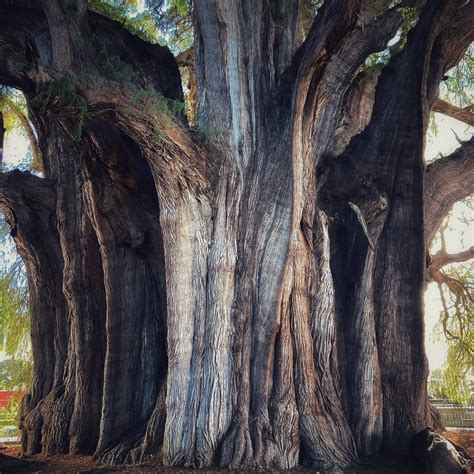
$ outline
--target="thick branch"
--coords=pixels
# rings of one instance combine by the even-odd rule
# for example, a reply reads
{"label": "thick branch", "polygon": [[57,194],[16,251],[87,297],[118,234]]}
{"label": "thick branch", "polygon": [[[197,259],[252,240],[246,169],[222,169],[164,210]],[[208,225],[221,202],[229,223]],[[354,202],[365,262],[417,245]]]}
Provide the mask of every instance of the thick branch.
{"label": "thick branch", "polygon": [[52,63],[54,67],[62,71],[71,70],[74,62],[79,62],[82,56],[81,52],[78,48],[78,43],[80,44],[81,35],[79,31],[79,25],[82,21],[83,17],[87,10],[87,4],[85,0],[76,0],[65,2],[58,0],[41,0],[41,4],[49,25],[52,49]]}
{"label": "thick branch", "polygon": [[54,193],[50,181],[33,175],[28,172],[24,172],[16,170],[6,173],[0,173],[0,212],[7,214],[12,211],[15,213],[18,206],[27,204],[33,206],[46,208],[52,211],[55,209],[55,204]]}
{"label": "thick branch", "polygon": [[471,126],[474,126],[474,106],[472,105],[462,108],[453,105],[443,100],[443,99],[438,98],[434,100],[432,111],[434,112],[438,112],[456,119],[465,123]]}
{"label": "thick branch", "polygon": [[304,71],[308,67],[315,64],[320,55],[324,53],[324,47],[329,35],[333,33],[344,36],[347,31],[347,27],[354,21],[356,12],[361,2],[357,0],[343,1],[345,0],[336,0],[332,2],[325,2],[315,18],[307,37],[296,53],[293,61],[293,65],[297,65],[300,71]]}
{"label": "thick branch", "polygon": [[189,132],[172,109],[175,102],[164,99],[158,92],[131,89],[108,80],[97,80],[89,87],[85,86],[83,92],[88,104],[91,116],[105,116],[110,120],[110,112],[114,111],[113,120],[118,127],[138,144],[152,167],[158,170],[159,186],[168,187],[178,183],[184,189],[194,189],[198,194],[207,189],[205,174],[206,163],[199,151]]}
{"label": "thick branch", "polygon": [[[0,81],[26,90],[30,104],[41,114],[46,110],[48,114],[62,120],[75,133],[83,128],[87,119],[104,114],[139,144],[149,159],[154,161],[161,170],[160,178],[164,184],[169,184],[171,179],[179,180],[183,186],[192,182],[201,188],[205,186],[200,168],[203,162],[197,163],[195,146],[181,119],[177,108],[182,104],[182,93],[179,74],[175,59],[168,48],[148,44],[121,28],[118,24],[99,15],[90,13],[87,18],[95,40],[100,47],[83,37],[79,38],[78,20],[83,13],[83,8],[60,5],[53,1],[44,1],[44,8],[48,18],[49,28],[44,17],[36,10],[17,10],[12,6],[3,7],[0,16],[0,58],[12,57],[23,66],[9,64],[4,77],[0,61]],[[58,38],[62,36],[59,18],[69,12],[69,8],[73,8],[72,24],[68,26],[69,41],[77,50],[59,54],[63,44]],[[110,64],[114,69],[112,75],[100,65],[112,57],[120,57],[120,66]],[[32,31],[41,31],[42,41],[37,41]]]}
{"label": "thick branch", "polygon": [[474,2],[470,1],[462,8],[459,11],[456,19],[449,24],[448,28],[444,31],[440,37],[440,47],[442,54],[442,60],[443,72],[447,71],[456,65],[461,60],[470,44],[474,41]]}
{"label": "thick branch", "polygon": [[436,161],[427,167],[425,175],[424,207],[425,221],[425,242],[428,249],[439,226],[454,204],[459,201],[474,193],[474,138],[471,138],[452,154]]}
{"label": "thick branch", "polygon": [[437,277],[441,269],[445,266],[454,263],[461,263],[469,260],[474,258],[474,246],[462,251],[454,254],[450,254],[442,250],[441,250],[432,256],[430,264],[427,270],[427,275],[428,281],[436,281],[440,282]]}
{"label": "thick branch", "polygon": [[363,71],[357,75],[344,98],[344,103],[337,127],[336,132],[334,150],[335,155],[341,154],[350,141],[352,137],[363,131],[368,124],[370,120],[372,113],[375,97],[376,86],[382,69],[382,65],[374,65],[376,66]]}

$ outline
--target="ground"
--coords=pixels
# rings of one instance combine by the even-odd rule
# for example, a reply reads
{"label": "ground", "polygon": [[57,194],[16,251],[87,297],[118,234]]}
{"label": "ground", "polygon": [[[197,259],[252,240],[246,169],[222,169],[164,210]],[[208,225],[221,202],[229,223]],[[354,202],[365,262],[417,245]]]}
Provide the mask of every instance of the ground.
{"label": "ground", "polygon": [[[11,445],[2,448],[0,456],[0,473],[61,472],[70,473],[74,472],[89,473],[98,472],[102,473],[111,472],[162,472],[189,473],[194,471],[179,469],[171,469],[157,468],[152,462],[134,467],[118,467],[114,468],[98,466],[93,462],[91,456],[69,456],[71,455],[45,457],[41,455],[26,457],[19,459],[19,445]],[[347,470],[345,474],[367,474],[371,473],[384,474],[415,474],[419,472],[411,467],[408,459],[380,459],[369,460],[359,468]],[[474,456],[474,429],[464,429],[462,430],[450,430],[442,434],[452,441],[463,446]],[[315,472],[302,469],[298,472]],[[211,473],[215,471],[206,470],[201,472]],[[230,474],[232,471],[226,470]]]}

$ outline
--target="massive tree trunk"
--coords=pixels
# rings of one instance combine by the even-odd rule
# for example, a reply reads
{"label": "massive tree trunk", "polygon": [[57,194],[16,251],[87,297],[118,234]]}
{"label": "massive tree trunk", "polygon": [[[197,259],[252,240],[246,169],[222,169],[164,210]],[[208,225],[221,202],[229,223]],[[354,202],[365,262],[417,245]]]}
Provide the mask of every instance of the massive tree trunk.
{"label": "massive tree trunk", "polygon": [[[1,175],[0,202],[27,268],[31,298],[32,338],[35,373],[32,389],[23,402],[22,423],[25,452],[93,453],[104,462],[136,462],[158,453],[166,466],[255,468],[264,467],[292,468],[301,464],[335,470],[382,451],[406,451],[411,436],[431,423],[426,390],[427,364],[424,354],[422,301],[426,244],[444,211],[436,211],[432,184],[425,200],[423,151],[427,122],[443,72],[461,58],[471,39],[472,6],[438,0],[427,2],[401,51],[384,68],[360,72],[368,55],[383,50],[404,21],[396,6],[375,15],[369,1],[324,1],[303,43],[301,39],[299,2],[235,1],[194,1],[195,52],[194,63],[198,101],[195,131],[189,127],[179,105],[183,99],[177,63],[167,48],[146,44],[106,18],[87,11],[84,2],[39,1],[0,3],[0,81],[24,91],[43,160],[44,179],[17,173]],[[455,36],[455,48],[447,48],[449,35]],[[447,164],[456,172],[457,157]],[[113,56],[115,70],[106,67]],[[430,224],[424,231],[424,212]],[[459,20],[455,33],[449,26]]]}

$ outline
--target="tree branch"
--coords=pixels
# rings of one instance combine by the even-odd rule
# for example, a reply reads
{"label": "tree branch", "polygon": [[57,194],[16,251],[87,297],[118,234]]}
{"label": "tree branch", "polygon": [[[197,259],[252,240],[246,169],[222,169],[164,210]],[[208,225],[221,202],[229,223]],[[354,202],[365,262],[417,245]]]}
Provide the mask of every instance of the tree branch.
{"label": "tree branch", "polygon": [[474,137],[465,142],[455,152],[432,163],[427,168],[425,174],[424,206],[425,224],[425,240],[426,246],[428,249],[432,241],[437,230],[448,213],[454,204],[459,201],[474,193]]}
{"label": "tree branch", "polygon": [[352,137],[363,131],[368,124],[371,117],[375,98],[376,86],[382,69],[382,65],[378,64],[375,66],[363,71],[356,76],[350,88],[345,95],[343,108],[337,125],[334,148],[334,154],[337,155],[341,154],[349,143]]}
{"label": "tree branch", "polygon": [[73,63],[81,63],[84,57],[83,52],[78,46],[82,35],[79,29],[79,25],[82,21],[87,9],[87,4],[85,0],[73,0],[66,2],[59,0],[40,0],[42,8],[46,16],[49,27],[52,51],[52,65],[57,69],[63,71],[68,71],[72,69]]}
{"label": "tree branch", "polygon": [[295,54],[292,64],[292,69],[296,66],[300,71],[304,71],[308,66],[315,63],[320,55],[324,52],[324,46],[329,36],[337,29],[339,34],[343,31],[343,37],[350,23],[353,23],[356,17],[355,13],[361,4],[360,0],[351,0],[347,1],[341,0],[335,0],[331,2],[325,2],[314,19],[309,32],[305,40]]}
{"label": "tree branch", "polygon": [[[32,173],[15,170],[7,173],[0,173],[0,213],[4,214],[16,242],[19,251],[23,258],[29,259],[30,252],[26,249],[35,245],[36,241],[40,241],[42,229],[52,226],[52,218],[55,214],[55,195],[50,181],[30,174]],[[55,239],[51,237],[45,237],[46,240]]]}
{"label": "tree branch", "polygon": [[[26,91],[27,100],[38,114],[46,113],[63,121],[65,126],[76,131],[84,129],[87,121],[98,116],[105,116],[133,138],[156,168],[164,185],[176,180],[183,184],[193,184],[202,190],[205,186],[201,168],[203,162],[195,159],[197,153],[191,133],[187,129],[178,106],[184,106],[179,73],[175,59],[167,47],[149,44],[130,34],[115,22],[92,12],[86,17],[92,34],[102,48],[97,47],[90,39],[82,37],[82,41],[75,41],[73,37],[67,39],[77,50],[66,51],[62,56],[61,29],[66,25],[67,35],[79,35],[78,19],[83,13],[82,2],[73,8],[72,26],[67,21],[63,26],[59,20],[72,8],[54,0],[44,0],[43,5],[49,23],[39,10],[19,10],[10,6],[2,7],[0,1],[0,81]],[[120,58],[120,65],[113,64],[112,72],[101,67],[101,62],[111,57]],[[38,44],[32,32],[39,29],[43,40]],[[7,62],[7,74],[3,75],[1,68],[3,61]],[[94,55],[107,55],[105,59],[96,60]],[[8,63],[12,55],[16,61]]]}
{"label": "tree branch", "polygon": [[29,172],[14,170],[6,173],[0,173],[0,212],[7,214],[12,211],[15,213],[18,206],[25,205],[38,208],[39,207],[55,211],[55,198],[53,188],[50,181],[46,179],[37,177]]}
{"label": "tree branch", "polygon": [[447,71],[456,65],[461,60],[470,44],[474,41],[474,2],[470,1],[462,8],[459,11],[456,19],[452,21],[446,29],[440,36],[440,48],[442,55],[443,72]]}
{"label": "tree branch", "polygon": [[471,126],[474,126],[474,105],[470,105],[466,107],[462,108],[453,105],[443,100],[444,99],[436,98],[433,104],[432,111],[440,113],[456,119],[465,123]]}
{"label": "tree branch", "polygon": [[431,262],[427,270],[430,281],[436,279],[435,276],[438,271],[445,266],[454,263],[461,263],[474,258],[474,245],[468,249],[457,253],[451,254],[441,250],[431,257]]}

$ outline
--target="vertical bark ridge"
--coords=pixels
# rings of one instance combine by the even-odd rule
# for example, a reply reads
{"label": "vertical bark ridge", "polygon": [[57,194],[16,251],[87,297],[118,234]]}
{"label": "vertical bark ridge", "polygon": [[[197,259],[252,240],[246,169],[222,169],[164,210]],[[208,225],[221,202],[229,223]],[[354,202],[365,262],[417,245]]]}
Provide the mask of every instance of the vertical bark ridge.
{"label": "vertical bark ridge", "polygon": [[[374,299],[374,288],[373,275],[375,264],[375,254],[372,245],[376,248],[385,218],[384,214],[377,216],[385,207],[382,203],[378,209],[371,210],[361,204],[363,216],[369,221],[367,232],[362,229],[361,224],[354,211],[345,202],[346,209],[343,219],[347,224],[344,226],[333,224],[331,232],[334,250],[338,255],[333,262],[338,316],[341,322],[343,344],[345,355],[343,361],[346,392],[345,407],[358,450],[361,455],[368,456],[378,451],[381,445],[383,421],[382,416],[382,392],[378,351],[375,334]],[[346,277],[350,272],[351,278]],[[376,194],[372,199],[376,201]],[[367,239],[371,239],[371,245]]]}
{"label": "vertical bark ridge", "polygon": [[[202,379],[201,374],[204,334],[206,271],[206,259],[208,250],[210,211],[206,202],[201,203],[188,194],[184,198],[171,201],[161,200],[161,223],[163,231],[166,264],[167,306],[168,381],[167,386],[166,409],[167,414],[163,450],[163,458],[165,465],[183,464],[188,466],[194,464],[196,425]],[[190,386],[189,379],[193,381]]]}
{"label": "vertical bark ridge", "polygon": [[[292,246],[294,290],[293,304],[295,344],[299,349],[297,371],[303,371],[307,378],[300,377],[297,384],[303,452],[309,463],[322,467],[342,467],[351,463],[355,457],[355,448],[353,439],[339,395],[341,389],[337,357],[338,350],[335,335],[336,322],[334,304],[329,302],[334,298],[334,290],[329,265],[329,238],[324,214],[316,210],[316,165],[330,149],[342,107],[342,101],[357,68],[371,50],[382,49],[388,40],[395,32],[401,20],[397,12],[388,12],[365,32],[357,29],[343,40],[327,65],[311,68],[310,63],[304,62],[300,72],[295,95],[293,134],[293,227]],[[312,334],[312,343],[306,340],[308,334]],[[310,400],[309,393],[315,393],[316,397]],[[302,294],[306,294],[307,302],[302,301]]]}
{"label": "vertical bark ridge", "polygon": [[232,413],[232,382],[233,374],[231,344],[232,340],[232,306],[235,296],[235,275],[237,254],[236,227],[240,193],[232,192],[238,188],[238,172],[230,170],[224,179],[216,199],[212,241],[208,258],[206,298],[206,314],[205,325],[207,329],[204,344],[205,349],[203,362],[202,389],[197,425],[196,453],[198,465],[205,466],[211,465],[215,460],[215,453],[220,440],[229,427]]}
{"label": "vertical bark ridge", "polygon": [[[359,170],[365,170],[364,162],[376,163],[378,170],[376,177],[371,175],[365,177],[369,189],[375,182],[375,190],[389,203],[375,256],[374,279],[375,321],[383,391],[383,431],[384,447],[395,447],[396,439],[406,439],[428,421],[425,387],[427,370],[423,352],[423,336],[421,298],[423,285],[424,247],[417,236],[422,228],[422,205],[423,143],[428,111],[426,100],[426,77],[432,46],[448,9],[438,2],[432,2],[424,10],[417,25],[409,35],[407,47],[391,60],[390,64],[383,70],[377,88],[374,110],[369,125],[363,133],[354,138],[344,154],[349,165],[351,157],[360,157],[361,163]],[[391,343],[397,336],[403,341],[403,350]],[[402,228],[404,237],[403,242],[394,237]],[[387,142],[384,130],[391,130],[391,139]],[[407,373],[411,373],[409,381],[403,379]],[[370,435],[364,445],[371,446]],[[349,385],[357,385],[356,380],[349,381]],[[387,306],[387,295],[392,305]],[[396,136],[394,123],[398,123]],[[371,213],[366,211],[370,223]],[[399,97],[392,97],[395,90]],[[373,435],[377,438],[376,425]],[[368,202],[370,198],[360,196]],[[409,240],[410,246],[403,245]]]}
{"label": "vertical bark ridge", "polygon": [[[260,134],[260,127],[266,116],[262,112],[272,88],[277,82],[281,73],[290,63],[293,53],[297,47],[296,22],[298,14],[298,2],[293,2],[291,6],[283,1],[269,2],[254,2],[245,0],[241,2],[228,2],[224,8],[215,1],[197,1],[195,5],[196,25],[196,73],[199,97],[198,102],[198,123],[218,139],[222,144],[229,143],[232,153],[227,156],[241,164],[241,171],[255,156],[257,139]],[[283,9],[287,9],[284,21],[280,16]]]}
{"label": "vertical bark ridge", "polygon": [[102,404],[103,369],[104,363],[105,296],[103,284],[103,274],[99,243],[83,205],[78,211],[78,220],[79,234],[83,243],[81,250],[74,258],[75,274],[80,276],[79,281],[74,283],[71,293],[71,299],[75,304],[71,330],[74,338],[72,343],[75,349],[76,357],[76,388],[73,411],[69,428],[70,448],[70,453],[90,453],[95,451],[99,436],[99,422]]}
{"label": "vertical bark ridge", "polygon": [[59,350],[57,330],[61,323],[67,321],[66,306],[62,291],[63,258],[61,252],[59,237],[56,227],[54,196],[50,182],[24,173],[15,171],[6,175],[1,175],[0,206],[9,224],[18,250],[24,262],[30,287],[30,307],[32,350],[34,358],[32,389],[23,399],[21,412],[22,440],[23,449],[28,453],[40,452],[42,447],[41,431],[43,423],[42,407],[45,398],[53,387],[58,385],[63,381],[56,378],[64,366],[63,353]]}
{"label": "vertical bark ridge", "polygon": [[[284,235],[288,214],[283,204],[288,191],[288,175],[282,178],[276,176],[276,166],[270,163],[267,149],[257,147],[258,140],[265,136],[265,123],[268,119],[262,111],[272,84],[286,66],[296,46],[295,23],[298,5],[293,6],[289,20],[280,28],[273,27],[282,5],[275,3],[272,11],[265,2],[231,2],[223,9],[213,2],[197,2],[196,71],[200,94],[198,122],[217,131],[219,146],[223,148],[223,184],[219,185],[215,210],[215,230],[225,221],[227,230],[214,235],[209,260],[209,289],[219,288],[224,291],[224,300],[216,306],[212,298],[208,300],[208,314],[215,319],[220,310],[219,325],[227,336],[234,329],[232,346],[238,355],[235,362],[233,382],[225,391],[240,387],[238,397],[231,402],[227,396],[226,414],[233,407],[232,428],[226,435],[221,448],[221,464],[259,466],[278,461],[275,456],[268,410],[270,400],[274,342],[278,328],[275,316],[279,304],[278,297],[286,245],[278,241],[277,235]],[[218,247],[225,248],[226,278],[215,273],[217,252],[222,252]],[[269,197],[271,204],[249,218],[246,212],[255,209]],[[249,289],[243,281],[244,275],[261,282]],[[230,354],[230,340],[225,336],[225,354]],[[236,265],[246,268],[235,280]],[[295,454],[289,454],[293,461],[282,460],[285,465],[293,465]],[[254,237],[257,233],[262,236],[263,245],[257,243]],[[257,171],[259,177],[246,180],[252,171]],[[233,373],[226,368],[226,384]],[[239,234],[243,240],[239,249],[236,244]],[[272,151],[280,157],[283,153],[275,147]],[[227,429],[224,422],[219,430],[223,434]],[[276,191],[268,189],[274,179]],[[229,368],[230,356],[226,355],[224,359]],[[281,208],[285,216],[278,216]],[[225,313],[229,318],[220,320]],[[253,310],[249,298],[255,303]],[[206,453],[206,463],[211,458]],[[221,207],[227,201],[228,208]],[[231,107],[222,107],[229,102]],[[264,191],[258,191],[260,184]]]}
{"label": "vertical bark ridge", "polygon": [[296,398],[294,367],[295,361],[293,338],[291,330],[291,308],[289,303],[291,295],[291,287],[285,286],[282,292],[279,313],[280,328],[276,338],[273,368],[273,377],[272,392],[270,404],[270,417],[273,428],[273,435],[275,443],[276,458],[280,460],[280,467],[284,469],[291,469],[299,464],[300,451],[299,413]]}
{"label": "vertical bark ridge", "polygon": [[[423,350],[424,341],[423,306],[422,302],[425,259],[423,232],[423,158],[424,140],[430,107],[427,96],[428,72],[427,68],[435,35],[449,8],[441,2],[432,2],[425,9],[413,34],[412,47],[408,46],[398,59],[405,60],[405,69],[400,69],[400,76],[395,87],[403,89],[406,80],[419,86],[416,98],[405,93],[404,100],[412,100],[410,105],[414,113],[413,121],[404,115],[405,123],[410,123],[416,133],[409,151],[402,145],[393,148],[391,201],[390,210],[382,233],[375,273],[376,286],[375,293],[375,303],[377,323],[377,337],[380,351],[384,397],[384,446],[388,449],[400,449],[400,435],[406,440],[429,422],[429,412],[426,397],[427,362]],[[390,343],[396,336],[404,350],[400,350]],[[377,94],[383,92],[386,80],[382,75]],[[395,238],[394,232],[400,232],[404,237],[403,241]],[[402,138],[410,144],[410,136],[407,132]],[[381,301],[380,295],[384,295],[384,302]],[[410,242],[408,248],[403,242]],[[410,373],[409,381],[405,378]]]}
{"label": "vertical bark ridge", "polygon": [[[65,160],[66,150],[55,152],[55,179],[63,183],[68,192],[58,195],[58,214],[62,216],[60,229],[62,250],[64,258],[64,275],[63,290],[68,303],[70,324],[70,335],[68,353],[70,357],[68,370],[65,376],[64,403],[71,406],[70,421],[62,423],[69,427],[68,435],[68,451],[72,453],[93,453],[97,445],[99,434],[99,424],[101,408],[104,360],[105,300],[102,265],[97,238],[87,213],[77,163],[72,163]],[[75,144],[68,143],[68,152]]]}
{"label": "vertical bark ridge", "polygon": [[[49,178],[62,183],[56,193],[56,212],[59,237],[63,259],[62,291],[67,305],[67,319],[60,322],[61,330],[60,339],[64,345],[63,350],[67,355],[64,367],[58,377],[58,381],[44,400],[41,409],[44,423],[42,429],[42,451],[51,454],[69,452],[69,425],[73,410],[76,385],[75,377],[76,363],[74,352],[74,337],[71,327],[72,321],[80,315],[74,314],[74,305],[72,297],[72,288],[79,275],[75,271],[71,257],[79,245],[80,239],[76,222],[78,201],[80,202],[74,167],[67,164],[64,159],[67,154],[77,150],[65,131],[58,122],[48,121],[46,125],[43,121],[41,146],[45,149],[44,155],[48,165],[44,172]],[[49,131],[51,141],[45,141],[45,128]]]}
{"label": "vertical bark ridge", "polygon": [[[159,389],[160,374],[164,374],[166,361],[163,329],[164,285],[162,277],[163,265],[163,254],[157,201],[151,174],[138,149],[131,141],[103,122],[97,121],[90,130],[90,155],[84,163],[87,206],[97,233],[102,257],[106,303],[106,346],[100,435],[95,455],[107,459],[108,451],[134,430],[144,434],[144,427],[154,409]],[[108,163],[99,158],[105,154],[108,158]],[[136,208],[143,209],[140,214],[135,213]],[[117,383],[122,387],[121,391],[116,391]],[[109,460],[121,460],[110,455]],[[121,456],[126,456],[126,452],[121,450]]]}

